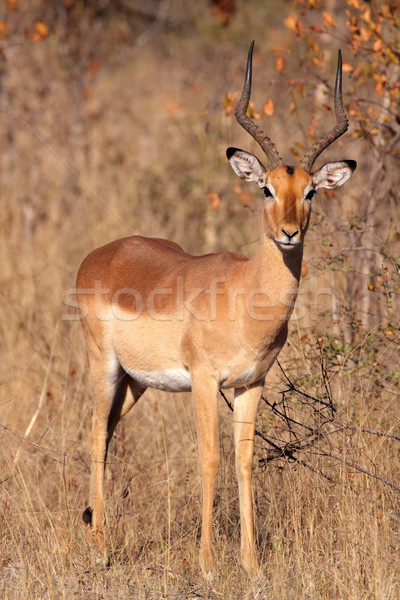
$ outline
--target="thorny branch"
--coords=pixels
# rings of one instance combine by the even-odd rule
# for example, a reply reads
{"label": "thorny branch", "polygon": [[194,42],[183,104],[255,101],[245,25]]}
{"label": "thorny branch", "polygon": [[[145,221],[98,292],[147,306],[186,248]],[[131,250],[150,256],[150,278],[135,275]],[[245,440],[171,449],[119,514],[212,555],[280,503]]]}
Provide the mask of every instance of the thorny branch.
{"label": "thorny branch", "polygon": [[[313,396],[299,389],[291,380],[278,361],[277,362],[282,374],[282,382],[285,386],[280,392],[281,400],[272,402],[263,394],[262,401],[268,406],[274,416],[278,418],[279,426],[273,427],[279,435],[268,435],[259,429],[255,428],[255,435],[263,440],[267,445],[264,450],[266,455],[258,459],[259,465],[263,467],[275,460],[283,460],[295,463],[317,473],[329,481],[335,484],[335,479],[325,473],[323,468],[315,466],[301,457],[302,453],[317,455],[344,465],[349,468],[378,480],[400,493],[400,486],[385,476],[365,468],[361,465],[346,458],[333,453],[330,449],[332,445],[330,439],[336,434],[346,432],[351,436],[360,432],[400,441],[400,435],[384,431],[356,425],[352,423],[338,423],[337,418],[337,412],[332,395],[327,374],[321,357],[320,369],[325,392],[324,398]],[[302,422],[293,416],[292,408],[295,402],[306,410],[306,416]],[[230,410],[234,410],[232,404],[220,389],[220,393]],[[327,442],[328,449],[320,447],[322,440]]]}

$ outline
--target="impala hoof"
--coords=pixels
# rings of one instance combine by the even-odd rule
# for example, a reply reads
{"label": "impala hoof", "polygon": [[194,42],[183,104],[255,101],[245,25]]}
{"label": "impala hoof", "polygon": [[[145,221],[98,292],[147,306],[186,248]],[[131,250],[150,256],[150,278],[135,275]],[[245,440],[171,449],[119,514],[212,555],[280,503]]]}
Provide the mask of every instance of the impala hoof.
{"label": "impala hoof", "polygon": [[214,566],[214,562],[213,555],[209,553],[204,552],[200,552],[199,560],[202,573],[204,579],[209,583],[215,580],[216,575]]}
{"label": "impala hoof", "polygon": [[262,571],[255,557],[246,555],[243,557],[242,555],[242,566],[247,573],[249,579],[253,582],[261,581],[264,576]]}
{"label": "impala hoof", "polygon": [[256,573],[251,577],[251,583],[255,599],[256,598],[260,598],[260,600],[265,597],[262,593],[265,593],[268,588],[268,581],[264,573],[263,573],[259,568]]}
{"label": "impala hoof", "polygon": [[92,516],[93,510],[89,507],[88,506],[82,514],[82,518],[85,523],[85,524],[90,525],[92,524]]}

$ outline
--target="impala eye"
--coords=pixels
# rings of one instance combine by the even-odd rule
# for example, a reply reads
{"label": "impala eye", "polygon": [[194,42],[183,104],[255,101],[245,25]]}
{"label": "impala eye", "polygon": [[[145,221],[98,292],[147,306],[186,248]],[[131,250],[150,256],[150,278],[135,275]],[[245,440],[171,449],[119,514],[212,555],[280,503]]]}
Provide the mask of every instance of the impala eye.
{"label": "impala eye", "polygon": [[312,200],[312,199],[316,192],[315,190],[310,190],[306,196],[305,198],[308,200]]}
{"label": "impala eye", "polygon": [[263,190],[265,198],[271,197],[274,195],[271,192],[268,187],[264,187]]}

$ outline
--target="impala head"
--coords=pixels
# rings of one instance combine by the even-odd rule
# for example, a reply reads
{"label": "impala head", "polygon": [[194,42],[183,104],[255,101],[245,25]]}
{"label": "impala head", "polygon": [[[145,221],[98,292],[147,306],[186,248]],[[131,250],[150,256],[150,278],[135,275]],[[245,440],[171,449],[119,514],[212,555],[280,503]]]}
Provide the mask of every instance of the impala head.
{"label": "impala head", "polygon": [[227,156],[233,169],[242,180],[255,182],[262,190],[265,198],[263,217],[265,234],[274,241],[283,250],[291,250],[301,245],[308,226],[312,197],[320,188],[333,189],[339,187],[349,178],[356,167],[356,162],[351,160],[329,162],[312,173],[312,167],[316,159],[324,149],[344,133],[349,126],[342,100],[342,66],[341,53],[339,49],[334,100],[335,113],[337,122],[334,128],[315,142],[300,163],[299,168],[284,165],[282,160],[269,137],[246,115],[251,93],[253,41],[250,47],[243,90],[235,110],[235,115],[238,122],[260,145],[266,157],[267,167],[262,164],[254,154],[235,148],[227,148]]}

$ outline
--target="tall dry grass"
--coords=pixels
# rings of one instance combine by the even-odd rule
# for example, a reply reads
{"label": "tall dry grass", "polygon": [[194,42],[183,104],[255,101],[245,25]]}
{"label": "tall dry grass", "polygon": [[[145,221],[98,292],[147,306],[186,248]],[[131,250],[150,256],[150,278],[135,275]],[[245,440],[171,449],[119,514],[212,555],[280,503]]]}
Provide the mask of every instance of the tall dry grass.
{"label": "tall dry grass", "polygon": [[[0,245],[1,346],[0,389],[1,482],[0,513],[0,595],[5,598],[224,598],[394,600],[399,597],[399,417],[397,300],[393,267],[389,260],[391,290],[380,292],[382,323],[368,330],[360,328],[355,343],[347,344],[340,335],[345,319],[347,277],[358,277],[358,272],[326,268],[326,242],[339,249],[342,242],[331,226],[343,208],[356,210],[365,193],[367,145],[346,140],[361,165],[342,193],[317,201],[305,256],[306,269],[290,338],[279,360],[293,385],[291,389],[277,365],[269,377],[260,411],[254,473],[254,504],[260,560],[265,574],[265,583],[252,586],[239,566],[239,515],[229,406],[220,398],[221,456],[215,503],[216,579],[210,587],[201,578],[197,560],[200,520],[201,489],[191,397],[150,391],[119,426],[111,446],[106,479],[106,522],[112,561],[110,569],[100,567],[86,541],[81,514],[88,500],[92,395],[80,329],[62,299],[74,285],[75,272],[84,255],[99,244],[136,232],[172,238],[194,253],[226,249],[252,253],[258,237],[259,200],[253,196],[254,214],[245,205],[223,153],[229,144],[255,148],[222,109],[223,94],[240,88],[249,28],[263,41],[263,19],[268,16],[277,25],[269,43],[289,34],[278,28],[282,18],[280,4],[257,15],[256,1],[241,6],[229,30],[218,27],[207,10],[195,2],[192,17],[179,2],[171,2],[168,27],[160,28],[146,45],[136,45],[122,20],[110,22],[106,33],[97,22],[92,29],[99,39],[100,67],[94,77],[64,67],[66,42],[55,34],[41,44],[10,44],[6,49],[7,63],[2,82],[1,139],[2,211]],[[298,136],[302,124],[278,112],[269,125],[283,148],[289,135]],[[256,100],[262,98],[265,68],[262,58],[273,65],[265,49],[255,65]],[[331,288],[333,281],[338,293],[339,318],[332,327],[332,295],[318,292]],[[385,235],[385,219],[399,220],[399,213],[385,206],[377,236]],[[336,409],[330,421],[318,400],[333,401]],[[213,211],[209,192],[218,193],[222,202]],[[270,91],[290,103],[283,86]],[[113,45],[119,31],[124,31],[128,41]],[[395,237],[390,246],[393,257],[399,250]]]}

